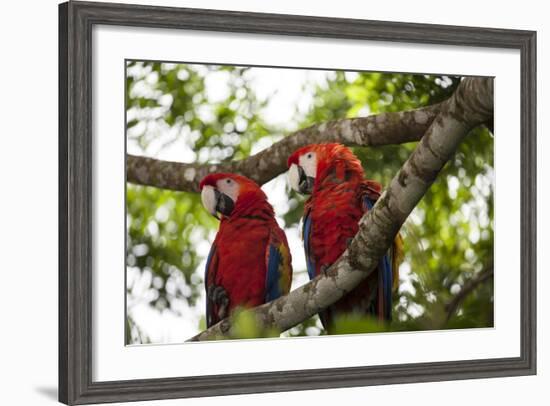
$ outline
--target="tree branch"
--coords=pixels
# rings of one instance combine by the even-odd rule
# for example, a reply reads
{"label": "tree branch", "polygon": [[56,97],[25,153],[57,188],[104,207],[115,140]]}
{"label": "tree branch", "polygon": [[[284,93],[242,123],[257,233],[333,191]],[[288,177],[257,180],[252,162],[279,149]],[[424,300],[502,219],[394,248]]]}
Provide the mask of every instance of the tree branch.
{"label": "tree branch", "polygon": [[472,292],[481,284],[492,277],[493,277],[494,273],[493,266],[481,272],[473,278],[467,281],[459,292],[454,297],[445,307],[447,314],[445,324],[449,322],[449,321],[456,312],[461,304],[470,293]]}
{"label": "tree branch", "polygon": [[[493,81],[489,78],[466,78],[460,84],[455,92],[441,108],[440,112],[414,151],[374,206],[360,221],[359,231],[343,255],[327,271],[325,276],[321,274],[308,283],[271,302],[249,310],[254,317],[260,331],[275,330],[282,332],[294,326],[328,307],[353,289],[372,272],[379,260],[389,248],[401,226],[431,185],[442,168],[452,156],[459,144],[472,128],[488,120],[493,113]],[[229,317],[190,339],[190,341],[199,341],[234,336],[233,324],[235,318]]]}
{"label": "tree branch", "polygon": [[296,131],[264,150],[243,160],[226,162],[218,164],[187,164],[131,155],[127,154],[127,182],[180,191],[197,192],[200,180],[210,172],[227,172],[236,173],[249,177],[261,185],[287,170],[286,160],[296,149],[312,143],[337,142],[351,146],[374,146],[405,143],[420,140],[446,102],[419,109],[401,112],[385,113],[373,116],[331,121]]}

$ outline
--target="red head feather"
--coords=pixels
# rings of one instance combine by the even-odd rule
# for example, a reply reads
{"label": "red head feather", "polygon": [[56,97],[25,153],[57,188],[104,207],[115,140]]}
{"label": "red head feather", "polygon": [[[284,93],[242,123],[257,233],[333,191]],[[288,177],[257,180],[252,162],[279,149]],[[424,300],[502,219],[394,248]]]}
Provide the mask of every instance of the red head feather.
{"label": "red head feather", "polygon": [[204,186],[208,185],[216,188],[219,180],[231,179],[239,185],[238,195],[232,215],[245,214],[249,214],[254,211],[260,210],[272,216],[274,215],[273,209],[267,200],[267,197],[258,184],[246,177],[237,174],[229,173],[214,173],[206,176],[200,181],[199,188],[202,190]]}
{"label": "red head feather", "polygon": [[358,179],[363,179],[364,172],[360,161],[347,146],[337,143],[323,143],[321,144],[311,144],[303,147],[295,151],[288,159],[287,163],[289,167],[293,164],[299,165],[299,158],[303,155],[309,152],[315,152],[317,159],[317,166],[315,183],[317,184],[323,181],[326,176],[334,169],[341,178],[345,171],[356,175]]}

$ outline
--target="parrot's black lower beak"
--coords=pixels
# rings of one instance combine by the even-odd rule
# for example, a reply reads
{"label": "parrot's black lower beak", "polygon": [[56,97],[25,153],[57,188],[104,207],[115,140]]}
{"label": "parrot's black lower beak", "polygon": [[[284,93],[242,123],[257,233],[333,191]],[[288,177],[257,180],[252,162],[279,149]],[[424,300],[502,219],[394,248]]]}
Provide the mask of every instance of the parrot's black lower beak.
{"label": "parrot's black lower beak", "polygon": [[215,189],[214,190],[216,201],[216,211],[220,213],[225,216],[229,216],[232,212],[234,208],[234,203],[232,199],[227,195],[218,191],[219,190]]}
{"label": "parrot's black lower beak", "polygon": [[313,191],[314,182],[315,178],[308,176],[307,176],[305,172],[301,166],[298,166],[299,180],[298,189],[299,187],[299,192],[303,194],[311,194]]}

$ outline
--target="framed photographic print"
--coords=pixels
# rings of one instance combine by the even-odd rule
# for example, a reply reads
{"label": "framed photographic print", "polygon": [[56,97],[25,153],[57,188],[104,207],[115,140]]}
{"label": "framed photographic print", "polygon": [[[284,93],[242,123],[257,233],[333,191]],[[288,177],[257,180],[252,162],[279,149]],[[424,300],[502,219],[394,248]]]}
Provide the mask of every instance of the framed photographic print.
{"label": "framed photographic print", "polygon": [[535,32],[525,31],[68,1],[59,7],[59,188],[59,287],[59,399],[67,404],[141,400],[536,374],[535,310],[536,220]]}

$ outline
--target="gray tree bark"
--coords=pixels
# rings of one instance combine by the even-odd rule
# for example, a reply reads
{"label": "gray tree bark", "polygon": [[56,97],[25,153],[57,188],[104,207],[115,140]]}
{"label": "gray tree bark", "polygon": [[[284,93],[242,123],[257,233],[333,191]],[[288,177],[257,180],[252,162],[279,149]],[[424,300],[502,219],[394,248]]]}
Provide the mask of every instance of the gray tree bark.
{"label": "gray tree bark", "polygon": [[199,192],[199,181],[210,172],[228,172],[244,175],[262,185],[287,170],[286,160],[296,149],[312,143],[337,142],[351,146],[374,146],[405,143],[420,140],[446,102],[415,110],[381,114],[367,117],[337,120],[312,126],[292,133],[270,147],[246,159],[215,164],[187,164],[131,155],[127,155],[127,182],[180,191]]}
{"label": "gray tree bark", "polygon": [[[259,330],[268,330],[284,331],[300,323],[334,303],[354,288],[373,271],[379,260],[389,248],[401,226],[433,182],[440,171],[452,156],[460,143],[471,129],[489,120],[493,114],[493,80],[489,78],[467,78],[462,81],[453,95],[445,102],[438,107],[439,112],[421,139],[416,148],[374,206],[360,221],[359,231],[343,255],[327,271],[325,275],[321,275],[286,295],[266,304],[249,310],[255,319]],[[234,336],[234,317],[229,317],[190,339],[190,341],[208,340]],[[352,139],[358,144],[364,138],[358,139],[352,136],[349,122],[337,131],[333,130],[331,140]]]}

